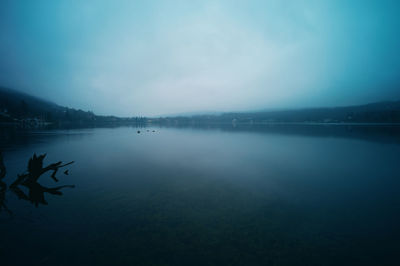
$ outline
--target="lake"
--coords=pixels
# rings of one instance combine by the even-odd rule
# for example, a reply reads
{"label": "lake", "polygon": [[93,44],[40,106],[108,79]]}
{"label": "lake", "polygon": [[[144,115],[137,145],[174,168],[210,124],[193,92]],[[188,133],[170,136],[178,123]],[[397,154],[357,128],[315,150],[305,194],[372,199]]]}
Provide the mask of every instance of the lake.
{"label": "lake", "polygon": [[[225,126],[210,125],[186,127],[154,127],[140,128],[130,127],[42,130],[25,131],[7,128],[0,129],[0,145],[6,170],[0,197],[0,265],[140,265],[399,265],[400,243],[400,131],[398,126],[377,126],[267,125]],[[57,173],[58,183],[51,179],[49,171],[38,179],[43,189],[64,185],[75,185],[60,189],[55,193],[31,191],[25,186],[18,186],[20,195],[9,186],[27,170],[28,160],[35,154],[46,154],[43,166],[60,161],[74,163],[59,169]]]}

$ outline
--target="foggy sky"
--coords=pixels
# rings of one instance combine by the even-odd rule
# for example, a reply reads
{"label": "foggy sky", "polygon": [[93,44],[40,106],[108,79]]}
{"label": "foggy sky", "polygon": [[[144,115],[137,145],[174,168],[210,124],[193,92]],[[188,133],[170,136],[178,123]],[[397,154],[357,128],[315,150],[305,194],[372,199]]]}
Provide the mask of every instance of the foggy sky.
{"label": "foggy sky", "polygon": [[123,116],[143,115],[147,116],[200,111],[241,111],[274,108],[347,105],[400,98],[400,29],[400,1],[378,0],[374,1],[362,0],[314,0],[262,0],[144,1],[80,1],[76,0],[46,1],[2,1],[0,7],[0,85],[20,90],[55,102],[61,105],[93,111],[99,114],[111,114]]}

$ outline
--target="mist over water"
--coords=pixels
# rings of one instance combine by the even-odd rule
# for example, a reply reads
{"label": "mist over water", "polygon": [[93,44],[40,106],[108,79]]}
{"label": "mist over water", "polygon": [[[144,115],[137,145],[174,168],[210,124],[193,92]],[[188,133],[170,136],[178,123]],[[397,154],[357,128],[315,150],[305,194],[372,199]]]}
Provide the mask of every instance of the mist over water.
{"label": "mist over water", "polygon": [[0,266],[172,265],[280,265],[326,265],[398,266],[400,250],[400,100],[399,19],[400,1],[390,0],[306,0],[98,0],[94,1],[46,0],[0,0]]}
{"label": "mist over water", "polygon": [[[126,263],[175,265],[180,264],[279,265],[334,265],[341,264],[364,265],[391,265],[397,256],[399,231],[399,181],[395,173],[399,172],[400,145],[395,136],[385,133],[372,133],[366,128],[353,135],[354,130],[327,132],[316,127],[291,129],[267,128],[228,129],[208,128],[145,128],[124,127],[27,132],[2,131],[2,139],[7,141],[0,144],[8,174],[2,181],[9,185],[21,173],[25,171],[28,159],[34,154],[48,153],[44,165],[61,160],[67,162],[74,160],[74,164],[68,166],[69,175],[58,174],[59,185],[74,184],[76,188],[63,188],[63,196],[44,194],[48,205],[35,206],[28,201],[19,198],[9,189],[5,195],[7,207],[14,213],[11,217],[6,211],[0,212],[1,232],[1,264],[8,265],[38,264],[45,265],[126,265]],[[50,176],[42,176],[39,182],[44,186],[55,186]],[[20,244],[31,247],[20,257]]]}

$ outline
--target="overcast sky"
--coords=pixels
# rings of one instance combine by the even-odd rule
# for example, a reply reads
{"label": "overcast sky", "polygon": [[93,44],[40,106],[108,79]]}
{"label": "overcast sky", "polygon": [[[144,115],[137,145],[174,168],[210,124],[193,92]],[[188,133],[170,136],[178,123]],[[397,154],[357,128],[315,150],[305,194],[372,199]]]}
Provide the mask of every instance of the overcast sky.
{"label": "overcast sky", "polygon": [[148,116],[199,111],[239,111],[276,108],[347,105],[400,98],[400,1],[378,0],[314,0],[253,0],[153,1],[149,0],[105,1],[64,0],[34,1],[0,0],[0,85],[20,90],[55,102],[61,105],[93,111],[99,114],[111,114],[123,116],[144,115]]}

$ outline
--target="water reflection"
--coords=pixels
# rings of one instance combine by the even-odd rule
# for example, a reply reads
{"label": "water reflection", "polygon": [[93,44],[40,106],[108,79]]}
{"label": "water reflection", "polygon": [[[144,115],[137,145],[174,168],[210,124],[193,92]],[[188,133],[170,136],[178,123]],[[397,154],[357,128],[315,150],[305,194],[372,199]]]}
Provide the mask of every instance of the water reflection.
{"label": "water reflection", "polygon": [[400,144],[400,124],[383,124],[379,125],[367,124],[271,124],[224,124],[201,123],[197,124],[177,124],[172,125],[166,124],[156,125],[152,125],[148,128],[133,126],[135,125],[101,127],[97,128],[82,127],[60,127],[56,129],[46,130],[22,130],[17,128],[0,126],[0,150],[4,151],[12,147],[16,147],[25,148],[30,145],[40,142],[58,141],[66,136],[76,139],[93,134],[98,131],[111,128],[117,131],[124,128],[133,128],[139,134],[149,132],[155,132],[164,129],[195,130],[200,131],[220,131],[232,133],[246,133],[268,135],[312,137],[347,139],[355,139],[373,142],[381,143]]}
{"label": "water reflection", "polygon": [[159,126],[166,128],[192,129],[201,130],[217,130],[231,132],[240,132],[275,135],[292,135],[312,137],[344,138],[349,139],[358,139],[375,142],[393,143],[400,144],[400,124],[339,124],[308,124],[302,123],[298,124],[294,123],[273,124],[215,124],[199,123],[200,124],[161,125]]}
{"label": "water reflection", "polygon": [[[59,169],[71,165],[74,161],[69,162],[64,164],[60,161],[56,163],[53,163],[43,168],[43,162],[47,154],[37,156],[35,153],[29,160],[27,170],[25,173],[18,175],[17,179],[9,186],[10,190],[17,195],[18,198],[29,201],[37,207],[41,204],[46,205],[49,203],[45,200],[45,192],[54,195],[62,195],[61,188],[74,188],[74,185],[65,185],[54,187],[47,187],[38,183],[39,178],[43,176],[46,172],[51,172],[51,177],[55,182],[59,181],[56,175]],[[5,204],[5,194],[8,186],[2,180],[6,175],[6,169],[1,152],[0,153],[0,209],[5,209],[8,213],[12,214]],[[23,192],[23,187],[28,189],[27,193]],[[63,174],[68,175],[68,170],[65,170]]]}
{"label": "water reflection", "polygon": [[[301,127],[292,131],[289,126],[249,127],[238,125],[235,129],[154,128],[157,133],[148,133],[146,129],[126,128],[60,131],[26,133],[21,139],[11,137],[3,150],[7,174],[3,181],[7,183],[6,204],[17,216],[13,219],[1,219],[0,256],[2,265],[266,265],[386,265],[398,258],[400,182],[396,175],[400,170],[400,141],[389,144],[385,141],[398,140],[397,130],[385,133],[383,126],[376,130],[358,127],[353,130],[343,127]],[[79,161],[79,168],[71,177],[78,179],[81,189],[54,188],[51,192],[64,192],[65,198],[54,196],[44,188],[35,186],[36,202],[42,206],[40,198],[48,201],[49,207],[32,210],[29,189],[21,183],[16,186],[25,193],[25,200],[18,200],[10,186],[26,168],[35,151],[37,155],[48,152],[39,170],[54,162],[50,157]],[[43,186],[58,186],[51,177],[53,169],[35,180]],[[59,169],[55,175],[62,183],[65,170],[78,165],[74,164]],[[21,256],[21,243],[28,247]],[[369,139],[374,142],[357,140]],[[59,200],[55,205],[51,200]],[[72,179],[71,184],[78,182]]]}

